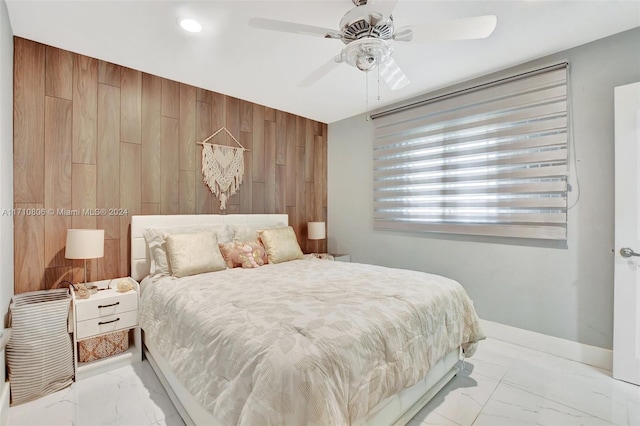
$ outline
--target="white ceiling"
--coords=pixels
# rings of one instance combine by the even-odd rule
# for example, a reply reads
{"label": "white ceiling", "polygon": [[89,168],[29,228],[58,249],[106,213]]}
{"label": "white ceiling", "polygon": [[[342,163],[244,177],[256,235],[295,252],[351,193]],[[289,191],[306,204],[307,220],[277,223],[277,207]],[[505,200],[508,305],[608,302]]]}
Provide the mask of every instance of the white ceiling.
{"label": "white ceiling", "polygon": [[[275,108],[328,123],[367,111],[367,89],[365,73],[343,64],[311,87],[301,88],[296,84],[338,53],[343,46],[341,41],[250,28],[247,23],[251,17],[264,17],[338,29],[341,17],[354,6],[351,0],[298,1],[116,1],[6,0],[13,31],[15,35]],[[497,28],[490,38],[482,40],[447,42],[423,45],[395,43],[394,57],[412,83],[399,91],[391,91],[380,83],[380,101],[377,100],[377,73],[370,73],[368,109],[373,109],[529,60],[640,26],[640,2],[636,0],[617,1],[433,1],[399,0],[393,14],[396,27],[420,23],[491,14],[498,16]],[[194,17],[205,27],[200,34],[186,34],[178,25],[177,17]]]}

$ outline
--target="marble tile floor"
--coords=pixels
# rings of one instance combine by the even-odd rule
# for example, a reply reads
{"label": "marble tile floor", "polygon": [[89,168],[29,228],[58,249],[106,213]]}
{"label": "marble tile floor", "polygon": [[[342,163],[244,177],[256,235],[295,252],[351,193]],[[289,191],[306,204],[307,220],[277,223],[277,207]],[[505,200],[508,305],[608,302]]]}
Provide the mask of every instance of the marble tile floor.
{"label": "marble tile floor", "polygon": [[[640,387],[612,379],[610,372],[493,339],[482,341],[475,355],[464,363],[464,370],[455,378],[425,407],[410,421],[409,426],[445,426],[544,425],[557,426],[580,425],[619,425],[640,426]],[[34,425],[41,426],[73,425],[78,426],[109,425],[126,425],[171,426],[184,424],[148,363],[145,361],[139,365],[126,367],[81,381],[64,390],[29,403],[9,408],[8,426]]]}

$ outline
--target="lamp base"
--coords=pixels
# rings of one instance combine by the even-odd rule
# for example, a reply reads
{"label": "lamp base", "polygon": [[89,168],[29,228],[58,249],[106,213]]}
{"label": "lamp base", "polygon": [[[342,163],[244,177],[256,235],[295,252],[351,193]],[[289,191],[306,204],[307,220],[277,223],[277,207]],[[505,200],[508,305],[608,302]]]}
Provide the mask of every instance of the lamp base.
{"label": "lamp base", "polygon": [[85,283],[84,281],[85,286],[89,291],[90,295],[96,294],[98,290],[97,286],[94,285],[96,284],[91,283],[87,283],[87,276],[86,263],[86,259],[84,259],[84,277]]}
{"label": "lamp base", "polygon": [[98,288],[95,284],[91,283],[86,283],[86,282],[84,283],[87,290],[89,291],[90,295],[96,294],[98,292]]}

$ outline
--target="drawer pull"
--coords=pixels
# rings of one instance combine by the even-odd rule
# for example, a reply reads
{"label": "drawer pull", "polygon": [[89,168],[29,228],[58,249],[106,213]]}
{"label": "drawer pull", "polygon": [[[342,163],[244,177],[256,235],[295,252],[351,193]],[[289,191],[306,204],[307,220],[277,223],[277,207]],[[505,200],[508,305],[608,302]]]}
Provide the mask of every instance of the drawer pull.
{"label": "drawer pull", "polygon": [[102,322],[98,322],[98,325],[103,325],[116,322],[120,320],[120,318],[116,318],[116,319],[110,321]]}
{"label": "drawer pull", "polygon": [[101,308],[103,308],[110,307],[119,305],[120,303],[121,302],[117,302],[115,303],[114,303],[106,305],[98,305],[99,310]]}

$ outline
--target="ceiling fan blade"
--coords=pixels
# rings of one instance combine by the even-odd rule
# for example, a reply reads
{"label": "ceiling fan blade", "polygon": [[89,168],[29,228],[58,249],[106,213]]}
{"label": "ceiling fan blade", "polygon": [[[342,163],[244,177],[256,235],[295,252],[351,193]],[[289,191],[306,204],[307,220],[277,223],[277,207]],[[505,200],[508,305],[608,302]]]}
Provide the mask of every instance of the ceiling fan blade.
{"label": "ceiling fan blade", "polygon": [[[435,42],[439,41],[481,39],[490,36],[496,27],[497,19],[495,15],[480,16],[447,21],[441,22],[407,26],[397,29],[395,40],[400,41],[409,41],[417,43]],[[413,37],[407,37],[407,29],[413,33]]]}
{"label": "ceiling fan blade", "polygon": [[371,0],[367,2],[367,6],[386,17],[391,16],[395,7],[399,0]]}
{"label": "ceiling fan blade", "polygon": [[302,24],[265,18],[256,18],[249,19],[249,25],[254,28],[291,33],[328,38],[341,38],[343,34],[339,31],[325,28]]}
{"label": "ceiling fan blade", "polygon": [[410,81],[406,75],[392,57],[389,57],[385,63],[381,64],[380,75],[384,80],[391,90],[397,90],[402,88],[408,85]]}
{"label": "ceiling fan blade", "polygon": [[304,79],[297,84],[298,87],[307,87],[315,83],[329,73],[335,69],[339,64],[343,62],[340,54],[339,54],[317,69],[310,74]]}

